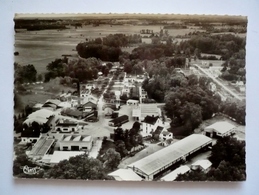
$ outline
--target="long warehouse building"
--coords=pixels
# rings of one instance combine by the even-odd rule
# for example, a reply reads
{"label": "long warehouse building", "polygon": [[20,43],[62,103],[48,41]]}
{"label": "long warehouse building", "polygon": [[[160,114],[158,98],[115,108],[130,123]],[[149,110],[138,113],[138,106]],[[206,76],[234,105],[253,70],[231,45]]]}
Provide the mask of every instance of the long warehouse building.
{"label": "long warehouse building", "polygon": [[136,173],[142,177],[146,180],[152,180],[158,175],[178,162],[183,161],[181,160],[185,161],[187,157],[196,152],[204,148],[208,147],[212,145],[212,139],[204,135],[198,134],[193,134],[171,145],[152,154],[148,156],[129,165],[128,164],[128,168],[130,168]]}

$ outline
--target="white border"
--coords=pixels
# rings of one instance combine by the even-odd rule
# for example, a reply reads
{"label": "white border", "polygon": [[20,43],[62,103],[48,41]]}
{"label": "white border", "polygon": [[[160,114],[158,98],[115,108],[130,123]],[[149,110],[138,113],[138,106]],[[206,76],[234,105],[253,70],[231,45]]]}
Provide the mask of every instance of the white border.
{"label": "white border", "polygon": [[[249,1],[237,0],[219,0],[215,1],[199,0],[137,0],[70,0],[33,0],[16,0],[12,1],[8,0],[1,0],[0,5],[1,9],[0,30],[0,54],[1,58],[0,85],[1,102],[0,111],[1,116],[0,121],[1,134],[0,139],[1,146],[0,153],[0,194],[60,194],[64,195],[77,193],[88,194],[161,194],[197,194],[201,195],[216,194],[227,194],[231,195],[246,194],[253,195],[259,192],[258,176],[259,171],[258,166],[259,159],[258,151],[259,119],[258,115],[259,105],[258,97],[259,93],[259,63],[258,65],[259,49],[259,1],[253,0]],[[152,182],[148,183],[128,183],[100,182],[36,180],[19,180],[15,181],[12,177],[12,109],[13,101],[12,97],[13,59],[13,21],[14,13],[47,13],[53,13],[149,13],[202,14],[239,15],[248,16],[247,58],[247,128],[246,132],[247,142],[247,181],[242,183],[156,183]]]}

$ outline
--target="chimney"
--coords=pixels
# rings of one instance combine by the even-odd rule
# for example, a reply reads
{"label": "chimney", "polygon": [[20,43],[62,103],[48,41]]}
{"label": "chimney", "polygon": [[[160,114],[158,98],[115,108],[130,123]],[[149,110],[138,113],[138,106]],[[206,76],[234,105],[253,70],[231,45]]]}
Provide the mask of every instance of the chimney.
{"label": "chimney", "polygon": [[80,83],[81,82],[77,81],[77,85],[78,97],[78,105],[80,105]]}

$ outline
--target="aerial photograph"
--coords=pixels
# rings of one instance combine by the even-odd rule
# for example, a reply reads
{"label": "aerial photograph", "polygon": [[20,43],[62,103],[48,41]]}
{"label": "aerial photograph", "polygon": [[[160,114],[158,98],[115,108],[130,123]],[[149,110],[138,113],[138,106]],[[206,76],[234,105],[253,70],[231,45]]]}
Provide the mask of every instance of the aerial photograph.
{"label": "aerial photograph", "polygon": [[247,17],[243,16],[215,15],[144,14],[16,14],[13,20],[15,41],[13,49],[14,79],[13,89],[14,93],[13,116],[13,175],[15,179],[24,178],[76,180],[149,181],[169,182],[186,181],[246,181],[246,143],[245,139],[246,111],[246,51]]}

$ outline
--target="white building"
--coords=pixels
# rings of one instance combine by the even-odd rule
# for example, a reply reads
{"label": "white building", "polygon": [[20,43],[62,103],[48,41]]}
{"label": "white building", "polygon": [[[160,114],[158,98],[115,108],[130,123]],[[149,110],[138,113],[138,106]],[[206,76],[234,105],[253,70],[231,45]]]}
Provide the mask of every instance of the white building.
{"label": "white building", "polygon": [[144,180],[131,169],[119,169],[113,172],[108,174],[108,175],[113,177],[116,181],[140,181]]}
{"label": "white building", "polygon": [[89,152],[92,148],[93,144],[93,140],[91,136],[85,135],[67,135],[69,136],[64,136],[64,137],[60,142],[60,150],[63,151],[77,151],[84,150]]}
{"label": "white building", "polygon": [[218,122],[217,122],[209,126],[207,126],[204,130],[204,134],[210,137],[218,136],[219,137],[223,137],[228,136],[234,133],[235,133],[236,126],[226,121],[220,121]]}
{"label": "white building", "polygon": [[142,122],[142,130],[143,136],[148,136],[153,134],[151,133],[154,133],[158,126],[159,128],[159,126],[163,127],[163,123],[161,119],[157,116],[146,116]]}
{"label": "white building", "polygon": [[199,160],[195,162],[191,165],[191,169],[194,170],[200,169],[204,172],[207,173],[210,169],[212,165],[212,164],[209,160],[205,159],[203,160]]}
{"label": "white building", "polygon": [[177,177],[179,174],[184,174],[190,172],[190,168],[186,165],[182,165],[184,166],[181,166],[176,169],[168,174],[164,176],[159,180],[163,181],[174,181]]}
{"label": "white building", "polygon": [[74,132],[75,132],[79,130],[79,125],[77,123],[67,120],[61,120],[61,118],[55,127],[55,131],[59,131],[63,133]]}

